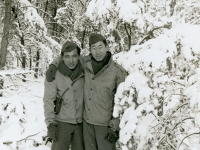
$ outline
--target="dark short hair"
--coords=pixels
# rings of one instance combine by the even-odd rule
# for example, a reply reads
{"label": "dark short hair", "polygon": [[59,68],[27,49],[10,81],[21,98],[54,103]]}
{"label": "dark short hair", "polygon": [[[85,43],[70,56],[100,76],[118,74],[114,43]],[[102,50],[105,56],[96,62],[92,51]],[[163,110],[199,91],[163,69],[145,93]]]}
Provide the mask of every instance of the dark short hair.
{"label": "dark short hair", "polygon": [[[103,42],[105,46],[107,46],[107,42],[106,39],[102,40],[102,42]],[[90,44],[89,46],[90,48],[92,44]]]}
{"label": "dark short hair", "polygon": [[103,41],[103,42],[105,46],[107,46],[107,42],[105,38]]}
{"label": "dark short hair", "polygon": [[[76,47],[77,51],[77,54],[80,56],[81,49],[78,47]],[[65,55],[64,54],[64,52],[61,52],[61,56]]]}

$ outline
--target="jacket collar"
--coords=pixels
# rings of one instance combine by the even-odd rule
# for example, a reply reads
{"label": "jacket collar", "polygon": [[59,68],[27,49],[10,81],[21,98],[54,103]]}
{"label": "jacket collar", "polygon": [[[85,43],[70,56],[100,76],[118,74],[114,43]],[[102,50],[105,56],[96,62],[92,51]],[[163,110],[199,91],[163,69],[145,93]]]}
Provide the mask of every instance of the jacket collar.
{"label": "jacket collar", "polygon": [[[85,65],[84,63],[85,69],[86,69],[92,73],[94,73],[92,68],[91,59],[92,61],[92,56],[90,53],[89,55],[85,57],[85,62],[84,60]],[[112,56],[112,53],[111,56],[108,62],[108,64],[103,67],[95,76],[96,76],[101,72],[103,72],[101,71],[107,68],[112,64],[114,63]]]}

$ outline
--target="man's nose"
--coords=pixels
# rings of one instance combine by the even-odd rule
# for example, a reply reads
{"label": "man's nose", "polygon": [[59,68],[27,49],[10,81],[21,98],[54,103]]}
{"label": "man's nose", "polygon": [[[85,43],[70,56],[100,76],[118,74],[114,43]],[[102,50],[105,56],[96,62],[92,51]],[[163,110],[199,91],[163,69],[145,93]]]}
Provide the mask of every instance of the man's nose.
{"label": "man's nose", "polygon": [[70,58],[70,63],[73,63],[74,62],[73,58]]}

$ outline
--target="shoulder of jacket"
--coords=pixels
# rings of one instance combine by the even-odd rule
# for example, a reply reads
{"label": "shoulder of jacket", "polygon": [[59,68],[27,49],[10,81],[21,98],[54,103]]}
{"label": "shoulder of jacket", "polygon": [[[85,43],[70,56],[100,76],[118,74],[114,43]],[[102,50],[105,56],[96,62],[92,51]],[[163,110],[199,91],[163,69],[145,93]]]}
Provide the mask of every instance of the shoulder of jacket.
{"label": "shoulder of jacket", "polygon": [[127,72],[126,71],[122,66],[115,62],[114,61],[114,65],[115,67],[123,72]]}
{"label": "shoulder of jacket", "polygon": [[61,74],[59,70],[57,69],[55,76],[55,79],[57,79]]}
{"label": "shoulder of jacket", "polygon": [[60,78],[65,77],[62,73],[61,75],[61,72],[57,69],[55,76],[55,79],[59,80]]}

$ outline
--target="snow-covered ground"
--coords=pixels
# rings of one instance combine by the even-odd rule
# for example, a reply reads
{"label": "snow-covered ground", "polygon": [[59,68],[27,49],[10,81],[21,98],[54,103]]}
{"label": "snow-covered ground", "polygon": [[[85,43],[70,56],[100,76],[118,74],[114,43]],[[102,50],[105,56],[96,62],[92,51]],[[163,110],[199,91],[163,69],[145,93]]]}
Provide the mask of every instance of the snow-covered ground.
{"label": "snow-covered ground", "polygon": [[[44,78],[39,76],[39,79],[34,79],[33,73],[26,75],[27,82],[22,82],[22,76],[19,75],[3,76],[4,80],[4,93],[3,97],[0,97],[0,149],[3,150],[36,150],[34,149],[41,150],[50,150],[50,142],[45,147],[45,137],[47,133],[47,129],[44,120],[43,103],[42,99],[44,90]],[[0,74],[2,75],[2,71]]]}

